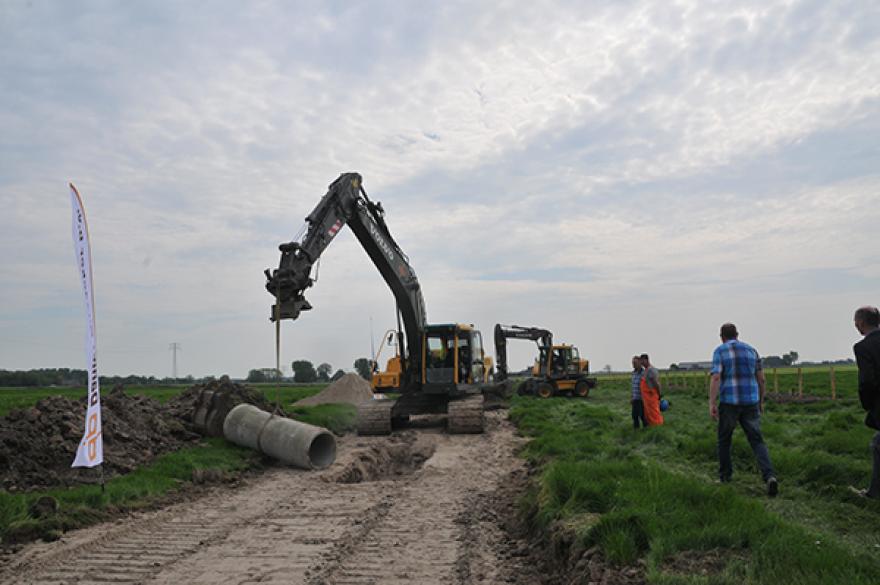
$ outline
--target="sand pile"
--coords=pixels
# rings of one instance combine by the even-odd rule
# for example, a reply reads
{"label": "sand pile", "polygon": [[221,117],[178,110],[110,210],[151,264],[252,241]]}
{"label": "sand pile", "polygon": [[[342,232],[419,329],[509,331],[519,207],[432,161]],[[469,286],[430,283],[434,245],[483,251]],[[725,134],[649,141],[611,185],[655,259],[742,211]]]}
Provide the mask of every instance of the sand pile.
{"label": "sand pile", "polygon": [[[34,407],[11,410],[7,416],[0,419],[0,488],[8,490],[25,490],[88,483],[96,483],[99,475],[96,469],[72,469],[70,466],[83,433],[86,397],[76,401],[59,395],[40,400]],[[178,449],[198,438],[156,400],[140,396],[129,396],[118,386],[102,397],[102,417],[104,444],[104,478],[126,473],[164,453]]]}
{"label": "sand pile", "polygon": [[372,398],[373,393],[370,383],[355,373],[348,373],[328,386],[318,394],[296,401],[295,406],[311,406],[330,403],[341,403],[358,404]]}

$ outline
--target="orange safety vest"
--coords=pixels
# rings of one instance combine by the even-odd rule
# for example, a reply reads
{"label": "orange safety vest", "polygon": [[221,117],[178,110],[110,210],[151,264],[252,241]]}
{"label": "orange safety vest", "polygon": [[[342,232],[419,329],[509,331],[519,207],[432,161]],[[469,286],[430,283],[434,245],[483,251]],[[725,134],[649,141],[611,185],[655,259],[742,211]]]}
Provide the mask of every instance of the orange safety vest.
{"label": "orange safety vest", "polygon": [[649,386],[647,383],[645,374],[640,381],[640,388],[644,409],[644,416],[647,423],[650,426],[662,425],[665,422],[660,410],[660,398],[658,390]]}

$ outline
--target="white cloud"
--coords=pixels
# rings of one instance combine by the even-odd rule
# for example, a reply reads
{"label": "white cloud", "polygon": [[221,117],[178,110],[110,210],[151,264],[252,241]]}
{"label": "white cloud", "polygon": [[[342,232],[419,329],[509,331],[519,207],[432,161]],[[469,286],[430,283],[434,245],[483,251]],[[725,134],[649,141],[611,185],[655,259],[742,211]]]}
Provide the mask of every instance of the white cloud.
{"label": "white cloud", "polygon": [[[34,338],[18,316],[31,313],[50,331],[55,325],[40,309],[78,311],[70,259],[65,181],[72,179],[82,189],[92,225],[104,344],[117,349],[159,347],[158,353],[139,363],[136,353],[108,355],[108,369],[162,372],[167,342],[183,341],[194,373],[244,373],[272,356],[261,270],[277,263],[277,243],[291,237],[339,171],[362,170],[368,192],[386,205],[389,225],[423,280],[430,318],[476,321],[487,333],[495,322],[512,320],[570,330],[569,341],[603,323],[602,344],[590,341],[597,360],[624,367],[629,333],[641,323],[632,309],[653,302],[652,319],[673,322],[666,312],[713,331],[719,310],[712,301],[737,282],[743,297],[764,307],[781,303],[786,275],[858,269],[867,281],[845,303],[877,282],[877,258],[869,256],[871,227],[878,223],[876,142],[846,161],[838,145],[865,127],[880,127],[880,55],[874,4],[741,3],[736,10],[699,3],[517,3],[475,7],[469,3],[436,3],[409,14],[395,4],[349,4],[337,10],[322,4],[263,3],[253,5],[217,4],[211,13],[175,4],[62,8],[52,5],[9,4],[0,13],[11,32],[0,44],[0,130],[0,244],[18,251],[4,260],[2,327],[8,338]],[[365,313],[389,315],[392,298],[352,238],[341,238],[325,256],[323,281],[311,292],[316,310],[293,326],[294,352],[343,366],[364,352]],[[0,367],[53,366],[55,357],[5,343]],[[817,277],[797,276],[798,293],[824,308],[829,293]],[[689,342],[682,332],[662,359],[685,359]],[[806,358],[837,355],[835,346],[818,344]],[[76,328],[56,330],[56,339],[78,344]],[[827,177],[803,173],[827,165]]]}

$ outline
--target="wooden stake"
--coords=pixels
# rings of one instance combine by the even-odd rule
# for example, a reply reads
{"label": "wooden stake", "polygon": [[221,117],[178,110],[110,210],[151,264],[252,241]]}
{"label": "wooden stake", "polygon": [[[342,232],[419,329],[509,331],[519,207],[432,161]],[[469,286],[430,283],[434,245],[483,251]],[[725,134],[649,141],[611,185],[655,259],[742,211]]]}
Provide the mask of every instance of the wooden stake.
{"label": "wooden stake", "polygon": [[831,387],[832,395],[832,400],[836,400],[836,379],[835,372],[833,364],[830,368]]}
{"label": "wooden stake", "polygon": [[799,397],[803,397],[803,379],[802,368],[798,367],[797,371],[798,375],[798,395]]}

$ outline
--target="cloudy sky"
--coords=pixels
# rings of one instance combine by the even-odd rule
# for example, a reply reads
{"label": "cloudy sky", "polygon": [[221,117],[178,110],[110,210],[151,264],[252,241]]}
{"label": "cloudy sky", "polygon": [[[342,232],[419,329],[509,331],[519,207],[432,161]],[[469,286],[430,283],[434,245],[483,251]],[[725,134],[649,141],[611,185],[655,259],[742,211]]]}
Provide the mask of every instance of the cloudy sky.
{"label": "cloudy sky", "polygon": [[[880,6],[876,1],[483,2],[163,2],[4,0],[0,10],[0,368],[84,367],[84,320],[71,243],[68,180],[83,194],[92,237],[100,370],[106,374],[171,375],[170,342],[180,342],[179,374],[244,376],[250,368],[274,366],[274,334],[262,270],[278,264],[278,243],[292,239],[331,181],[344,171],[361,172],[369,196],[384,203],[389,226],[421,278],[430,322],[474,322],[488,340],[495,322],[549,327],[559,340],[577,344],[595,368],[624,369],[632,352],[650,352],[656,363],[710,359],[720,323],[731,320],[763,355],[797,350],[807,360],[851,357],[853,308],[880,300]],[[369,354],[371,338],[394,325],[394,299],[352,234],[346,229],[322,257],[319,280],[308,296],[316,309],[282,328],[283,363],[302,358],[350,369],[355,358]],[[514,366],[528,364],[534,348],[523,341],[511,349]]]}

